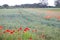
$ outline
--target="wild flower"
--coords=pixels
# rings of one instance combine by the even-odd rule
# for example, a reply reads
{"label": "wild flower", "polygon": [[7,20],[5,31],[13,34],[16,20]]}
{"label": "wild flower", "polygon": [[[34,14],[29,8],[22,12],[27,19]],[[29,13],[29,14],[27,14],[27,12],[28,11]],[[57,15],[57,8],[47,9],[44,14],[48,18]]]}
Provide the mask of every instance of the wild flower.
{"label": "wild flower", "polygon": [[11,31],[10,34],[13,34],[15,32]]}
{"label": "wild flower", "polygon": [[24,32],[26,32],[30,30],[30,28],[26,27],[24,30]]}
{"label": "wild flower", "polygon": [[52,16],[46,16],[43,18],[48,19],[52,18],[50,17]]}
{"label": "wild flower", "polygon": [[55,17],[59,20],[60,20],[60,16]]}
{"label": "wild flower", "polygon": [[29,40],[32,40],[32,37],[30,37]]}
{"label": "wild flower", "polygon": [[9,32],[12,31],[8,29],[6,30],[5,31],[5,32]]}
{"label": "wild flower", "polygon": [[22,30],[22,28],[21,26],[18,30],[18,31]]}
{"label": "wild flower", "polygon": [[3,26],[0,26],[0,30],[4,29],[3,28]]}

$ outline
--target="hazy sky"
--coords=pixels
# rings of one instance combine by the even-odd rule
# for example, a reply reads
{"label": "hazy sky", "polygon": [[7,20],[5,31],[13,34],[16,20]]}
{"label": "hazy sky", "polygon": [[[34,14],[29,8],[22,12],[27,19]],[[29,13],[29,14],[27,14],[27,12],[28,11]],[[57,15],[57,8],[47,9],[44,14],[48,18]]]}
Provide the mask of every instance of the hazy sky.
{"label": "hazy sky", "polygon": [[[12,5],[17,5],[29,3],[29,4],[32,3],[30,4],[35,3],[39,3],[41,1],[39,0],[0,0],[0,5],[7,4],[11,6]],[[49,4],[47,5],[54,6],[54,0],[48,0],[48,1]]]}
{"label": "hazy sky", "polygon": [[55,6],[55,2],[54,4],[55,0],[48,0],[48,6]]}

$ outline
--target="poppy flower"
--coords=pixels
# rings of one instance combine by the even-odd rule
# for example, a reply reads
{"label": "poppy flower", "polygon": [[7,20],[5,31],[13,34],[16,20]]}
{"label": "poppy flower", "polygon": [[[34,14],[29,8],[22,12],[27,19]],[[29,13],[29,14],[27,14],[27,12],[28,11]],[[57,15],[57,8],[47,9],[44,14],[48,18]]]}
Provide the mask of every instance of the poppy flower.
{"label": "poppy flower", "polygon": [[23,31],[24,33],[28,31],[26,30]]}
{"label": "poppy flower", "polygon": [[0,26],[0,30],[4,29],[3,28],[3,26]]}
{"label": "poppy flower", "polygon": [[8,33],[12,34],[16,31],[14,30],[12,30]]}
{"label": "poppy flower", "polygon": [[32,40],[32,37],[30,37],[29,40]]}
{"label": "poppy flower", "polygon": [[52,17],[50,16],[45,16],[45,19],[50,19]]}
{"label": "poppy flower", "polygon": [[10,32],[12,30],[7,29],[6,32]]}
{"label": "poppy flower", "polygon": [[59,20],[60,20],[60,16],[55,17]]}
{"label": "poppy flower", "polygon": [[24,32],[26,32],[30,30],[30,28],[26,27],[24,30]]}
{"label": "poppy flower", "polygon": [[22,30],[22,28],[21,26],[18,30],[18,31]]}
{"label": "poppy flower", "polygon": [[11,31],[10,34],[13,34],[15,32]]}

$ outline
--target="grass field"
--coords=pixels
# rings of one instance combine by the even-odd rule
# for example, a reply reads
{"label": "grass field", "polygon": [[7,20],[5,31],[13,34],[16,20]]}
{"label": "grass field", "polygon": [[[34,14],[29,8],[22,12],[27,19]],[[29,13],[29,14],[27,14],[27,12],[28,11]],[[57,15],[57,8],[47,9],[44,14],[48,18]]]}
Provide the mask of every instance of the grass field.
{"label": "grass field", "polygon": [[60,8],[18,8],[20,9],[17,8],[15,9],[0,9],[0,40],[60,40]]}

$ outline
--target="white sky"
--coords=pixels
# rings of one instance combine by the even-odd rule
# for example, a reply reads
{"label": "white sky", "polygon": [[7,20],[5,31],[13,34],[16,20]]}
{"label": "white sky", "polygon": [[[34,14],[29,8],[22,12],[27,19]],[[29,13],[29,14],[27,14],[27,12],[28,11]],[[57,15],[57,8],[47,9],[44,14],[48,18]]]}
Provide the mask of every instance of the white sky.
{"label": "white sky", "polygon": [[55,0],[48,0],[48,6],[55,6],[55,2],[54,4]]}
{"label": "white sky", "polygon": [[[0,0],[0,5],[7,4],[11,6],[12,5],[17,5],[29,3],[29,4],[32,3],[30,4],[35,3],[39,3],[41,1],[39,0]],[[47,5],[54,6],[54,0],[48,0],[48,1],[49,4]]]}

